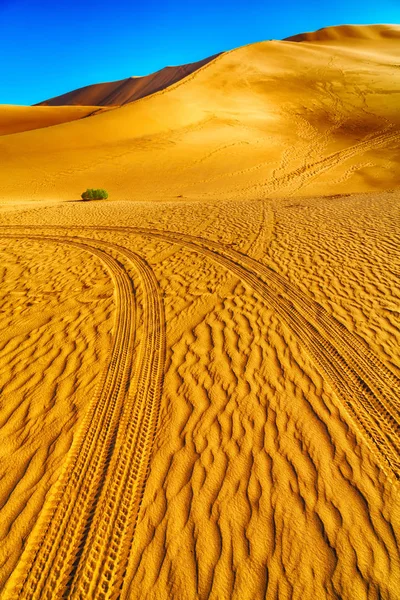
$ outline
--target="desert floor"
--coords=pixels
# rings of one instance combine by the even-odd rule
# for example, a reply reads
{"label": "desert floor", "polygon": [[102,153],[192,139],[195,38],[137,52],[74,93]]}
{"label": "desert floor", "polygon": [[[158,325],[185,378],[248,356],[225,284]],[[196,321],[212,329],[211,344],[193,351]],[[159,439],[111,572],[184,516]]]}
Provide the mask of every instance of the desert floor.
{"label": "desert floor", "polygon": [[[400,28],[335,28],[296,42],[264,42],[223,54],[179,82],[147,98],[82,119],[95,107],[0,107],[0,180],[0,595],[3,600],[37,599],[222,600],[398,600],[400,587],[400,507],[398,497],[400,470],[400,131],[399,94]],[[110,190],[110,200],[85,202],[74,200],[92,182]]]}
{"label": "desert floor", "polygon": [[[244,202],[74,202],[18,206],[1,214],[1,435],[1,461],[6,471],[1,481],[1,581],[17,588],[16,598],[57,598],[67,591],[75,598],[114,597],[121,585],[123,598],[395,598],[399,588],[399,510],[396,481],[399,474],[398,400],[400,387],[399,192],[332,197]],[[26,540],[33,526],[33,533],[20,563]]]}

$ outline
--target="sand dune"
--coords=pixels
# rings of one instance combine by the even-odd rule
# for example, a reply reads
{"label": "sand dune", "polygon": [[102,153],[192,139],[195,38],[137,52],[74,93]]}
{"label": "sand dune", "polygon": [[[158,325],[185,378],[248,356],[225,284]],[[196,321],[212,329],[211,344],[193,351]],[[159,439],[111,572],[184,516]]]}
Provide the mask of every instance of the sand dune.
{"label": "sand dune", "polygon": [[369,42],[378,42],[382,40],[393,39],[400,39],[400,32],[398,27],[391,25],[372,25],[368,26],[344,25],[331,27],[323,28],[316,31],[299,34],[285,38],[285,41],[310,42],[324,42],[342,44]]}
{"label": "sand dune", "polygon": [[[0,167],[2,182],[1,199],[23,197],[24,181],[34,175],[31,198],[76,198],[87,186],[106,187],[114,199],[172,199],[178,196],[193,198],[264,198],[274,196],[324,194],[391,189],[400,183],[399,146],[400,117],[398,109],[400,45],[396,36],[400,28],[391,26],[392,36],[387,36],[388,28],[372,29],[375,37],[371,40],[370,28],[363,28],[365,39],[362,44],[342,44],[333,46],[318,43],[266,42],[247,46],[221,55],[179,82],[156,94],[94,117],[52,127],[44,131],[28,132],[0,140],[0,151],[5,158]],[[46,171],[40,168],[45,161]]]}
{"label": "sand dune", "polygon": [[158,71],[147,76],[139,77],[132,77],[117,81],[90,85],[39,103],[39,105],[46,106],[79,105],[83,106],[86,105],[109,106],[122,105],[129,103],[162,90],[186,77],[212,60],[218,55],[215,55],[199,61],[192,63],[175,67],[166,67]]}
{"label": "sand dune", "polygon": [[48,127],[62,123],[68,122],[87,117],[106,109],[93,106],[82,106],[49,108],[5,105],[0,105],[0,135],[7,135],[15,133]]}
{"label": "sand dune", "polygon": [[[400,228],[398,76],[399,48],[398,26],[337,27],[298,37],[298,41],[265,42],[225,53],[177,83],[149,97],[88,118],[1,137],[0,283],[0,596],[2,600],[79,598],[141,600],[306,600],[397,600],[400,587],[400,505],[397,497],[400,474]],[[77,192],[91,184],[109,188],[110,201],[74,202]]]}

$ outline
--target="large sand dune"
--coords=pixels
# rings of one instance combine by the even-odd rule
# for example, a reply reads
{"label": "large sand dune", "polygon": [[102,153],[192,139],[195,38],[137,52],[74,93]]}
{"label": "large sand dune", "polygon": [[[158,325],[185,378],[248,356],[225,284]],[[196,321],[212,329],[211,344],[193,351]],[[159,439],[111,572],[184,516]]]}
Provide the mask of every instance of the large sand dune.
{"label": "large sand dune", "polygon": [[[398,488],[400,473],[400,227],[398,77],[400,27],[339,27],[299,36],[298,42],[265,42],[223,54],[180,82],[148,98],[77,121],[0,137],[3,202],[0,211],[0,590],[2,600],[33,599],[221,600],[397,600],[400,587],[400,511]],[[110,201],[71,202],[89,184],[109,187]]]}
{"label": "large sand dune", "polygon": [[[282,195],[302,195],[381,190],[395,187],[400,183],[399,130],[400,125],[399,96],[400,27],[355,28],[348,44],[346,34],[338,41],[339,32],[332,32],[333,44],[314,42],[263,42],[238,49],[221,55],[179,82],[154,95],[91,118],[2,138],[0,142],[2,187],[0,198],[24,198],[24,180],[32,181],[31,198],[75,198],[86,186],[106,187],[115,199],[162,199],[180,196],[195,198],[263,198]],[[354,32],[362,32],[358,38]]]}

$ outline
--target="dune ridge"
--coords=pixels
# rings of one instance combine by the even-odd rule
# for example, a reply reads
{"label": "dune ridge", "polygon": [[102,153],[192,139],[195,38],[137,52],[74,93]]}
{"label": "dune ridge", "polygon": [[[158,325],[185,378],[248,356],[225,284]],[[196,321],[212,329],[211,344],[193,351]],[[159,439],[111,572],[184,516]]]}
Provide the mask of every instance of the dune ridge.
{"label": "dune ridge", "polygon": [[342,25],[323,28],[315,31],[298,34],[285,38],[284,41],[305,42],[340,42],[347,43],[351,42],[374,41],[384,40],[388,38],[395,39],[400,39],[400,33],[397,27],[393,25],[385,25],[372,25],[368,26],[362,25]]}
{"label": "dune ridge", "polygon": [[216,58],[219,54],[216,54],[199,61],[174,67],[168,66],[156,72],[146,76],[138,77],[130,77],[119,81],[89,85],[56,97],[38,103],[37,106],[93,105],[100,106],[120,106],[126,104],[155,93],[164,89],[186,77],[209,62]]}

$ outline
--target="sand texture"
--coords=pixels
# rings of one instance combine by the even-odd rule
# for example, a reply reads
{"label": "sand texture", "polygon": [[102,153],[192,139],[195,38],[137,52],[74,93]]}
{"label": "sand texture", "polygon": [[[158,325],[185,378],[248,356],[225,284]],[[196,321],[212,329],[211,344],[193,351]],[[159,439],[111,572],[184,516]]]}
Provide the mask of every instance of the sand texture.
{"label": "sand texture", "polygon": [[[400,27],[339,27],[299,36],[294,41],[260,43],[221,55],[181,81],[148,98],[80,120],[0,137],[2,185],[0,214],[0,600],[84,599],[163,600],[398,600],[400,587],[400,291],[399,86]],[[76,202],[73,190],[88,187],[90,178],[110,191],[109,201]]]}

